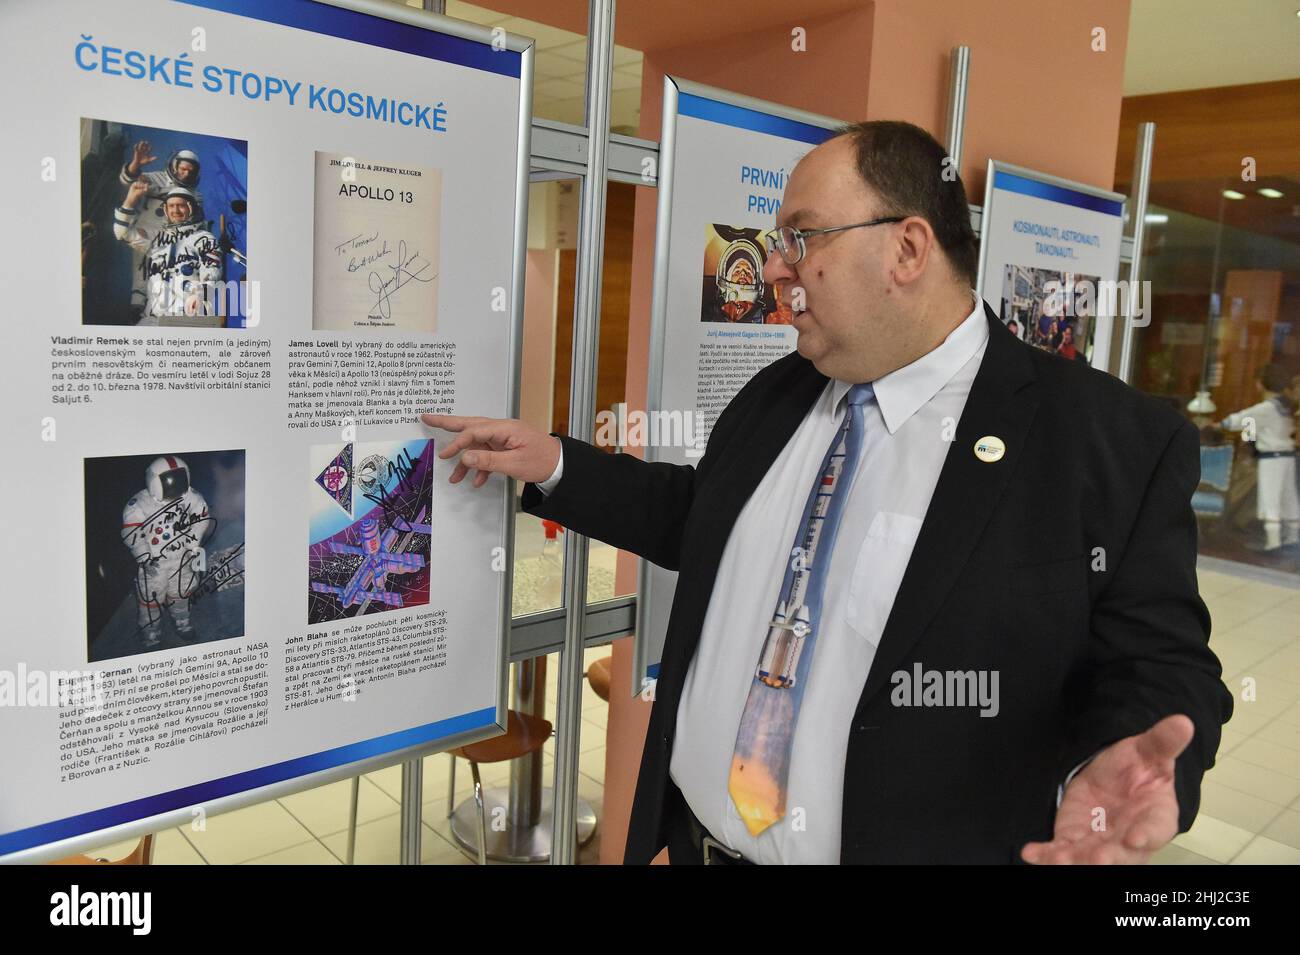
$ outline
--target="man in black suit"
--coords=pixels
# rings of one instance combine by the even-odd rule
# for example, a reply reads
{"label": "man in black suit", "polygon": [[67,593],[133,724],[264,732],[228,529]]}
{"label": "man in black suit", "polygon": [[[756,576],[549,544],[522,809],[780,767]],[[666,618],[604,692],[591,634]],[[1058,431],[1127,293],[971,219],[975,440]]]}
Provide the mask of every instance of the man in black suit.
{"label": "man in black suit", "polygon": [[[525,481],[523,508],[679,572],[630,825],[625,861],[646,864],[666,845],[672,862],[1141,862],[1191,824],[1232,703],[1208,643],[1209,617],[1196,588],[1196,524],[1189,502],[1199,474],[1197,431],[1178,415],[1106,374],[1028,347],[1009,333],[986,306],[971,309],[977,249],[961,180],[946,177],[943,147],[910,123],[860,123],[807,154],[789,179],[764,276],[793,290],[798,350],[761,370],[719,415],[697,467],[649,463],[506,420],[424,415],[426,424],[460,433],[439,456],[463,455],[449,479],[481,485],[496,471]],[[797,561],[805,495],[827,437],[865,427],[866,452],[845,464],[847,503],[838,517],[810,659],[775,818],[755,825],[729,803],[750,711],[745,696],[764,631],[772,614],[788,555]],[[981,711],[951,695],[963,674],[989,678],[996,699]],[[865,412],[856,426],[836,401],[849,393]],[[838,808],[834,819],[806,817],[803,804]]]}

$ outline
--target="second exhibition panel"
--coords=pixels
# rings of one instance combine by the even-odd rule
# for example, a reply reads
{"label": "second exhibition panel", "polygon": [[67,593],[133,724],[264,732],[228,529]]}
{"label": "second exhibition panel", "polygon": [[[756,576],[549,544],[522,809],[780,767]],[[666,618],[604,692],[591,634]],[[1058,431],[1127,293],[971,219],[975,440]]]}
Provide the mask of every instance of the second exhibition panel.
{"label": "second exhibition panel", "polygon": [[[832,136],[840,123],[829,118],[666,76],[658,203],[647,429],[647,460],[695,465],[703,454],[714,421],[743,385],[760,369],[796,349],[793,290],[764,283],[765,234],[774,227],[788,177],[803,154]],[[677,573],[641,561],[633,682],[634,693],[644,692],[657,677]]]}

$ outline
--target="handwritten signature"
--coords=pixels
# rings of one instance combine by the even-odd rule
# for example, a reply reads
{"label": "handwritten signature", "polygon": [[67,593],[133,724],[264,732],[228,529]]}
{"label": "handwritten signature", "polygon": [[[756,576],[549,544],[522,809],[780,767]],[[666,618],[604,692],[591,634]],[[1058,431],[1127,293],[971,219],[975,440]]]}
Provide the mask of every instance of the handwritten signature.
{"label": "handwritten signature", "polygon": [[426,275],[431,267],[431,263],[424,259],[418,250],[407,254],[407,246],[405,240],[399,240],[396,264],[389,264],[386,270],[392,274],[385,277],[382,271],[370,271],[368,278],[369,290],[377,296],[372,310],[377,310],[379,317],[386,319],[391,319],[391,309],[390,298],[397,291],[411,282],[429,283],[438,278],[437,273]]}
{"label": "handwritten signature", "polygon": [[409,529],[409,521],[415,518],[421,505],[421,495],[417,494],[402,507],[402,502],[390,497],[386,489],[388,482],[395,474],[398,478],[398,484],[408,480],[412,475],[416,466],[416,462],[407,449],[403,449],[396,459],[388,462],[387,473],[382,480],[377,480],[378,494],[369,491],[363,492],[364,497],[380,507],[389,523],[401,530]]}
{"label": "handwritten signature", "polygon": [[[184,559],[185,553],[196,555],[205,533],[201,532],[198,536],[188,533],[188,529],[209,523],[215,529],[216,519],[192,514],[182,505],[174,525],[176,536],[155,555],[146,553],[137,557],[135,588],[140,604],[145,610],[146,622],[136,629],[138,633],[162,621],[164,605],[168,603],[167,594],[171,589],[177,597],[192,604],[196,585],[203,578],[203,571],[194,568],[194,559]],[[183,557],[172,572],[163,577],[162,562],[179,556]],[[175,505],[168,505],[155,514],[161,514]]]}
{"label": "handwritten signature", "polygon": [[198,575],[197,585],[189,588],[189,599],[191,606],[198,602],[204,595],[234,588],[242,583],[244,578],[244,569],[241,564],[245,545],[242,543],[224,552],[221,560],[209,566],[206,573]]}

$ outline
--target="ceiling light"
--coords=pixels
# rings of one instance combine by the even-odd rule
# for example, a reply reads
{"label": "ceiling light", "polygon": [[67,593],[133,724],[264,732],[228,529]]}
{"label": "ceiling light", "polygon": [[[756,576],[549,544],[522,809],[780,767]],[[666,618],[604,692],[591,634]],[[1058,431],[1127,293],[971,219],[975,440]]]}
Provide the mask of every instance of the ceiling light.
{"label": "ceiling light", "polygon": [[1240,200],[1245,198],[1245,195],[1235,190],[1229,189],[1222,190],[1222,196],[1228,199],[1235,200]]}
{"label": "ceiling light", "polygon": [[1169,220],[1168,214],[1156,213],[1148,213],[1144,215],[1144,221],[1149,224],[1167,224]]}
{"label": "ceiling light", "polygon": [[1265,187],[1257,190],[1257,193],[1265,198],[1274,199],[1282,198],[1284,194],[1277,190],[1270,187]]}

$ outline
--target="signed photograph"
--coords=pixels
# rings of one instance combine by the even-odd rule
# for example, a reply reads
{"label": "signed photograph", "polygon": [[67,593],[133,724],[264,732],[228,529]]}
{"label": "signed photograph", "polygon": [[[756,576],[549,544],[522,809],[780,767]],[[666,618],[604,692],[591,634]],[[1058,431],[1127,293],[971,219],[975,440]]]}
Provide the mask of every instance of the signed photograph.
{"label": "signed photograph", "polygon": [[166,450],[150,454],[85,459],[84,466],[88,663],[154,651],[241,637],[244,631],[245,452],[240,450],[205,451]]}
{"label": "signed photograph", "polygon": [[248,142],[187,131],[82,117],[80,124],[81,167],[80,252],[83,324],[224,328],[246,328],[254,311],[248,283]]}
{"label": "signed photograph", "polygon": [[319,445],[311,447],[310,463],[312,508],[310,517],[308,624],[429,604],[434,443],[430,438],[417,440]]}
{"label": "signed photograph", "polygon": [[315,155],[313,329],[334,331],[388,329],[405,332],[436,332],[442,173],[436,168],[374,161],[319,151]]}

